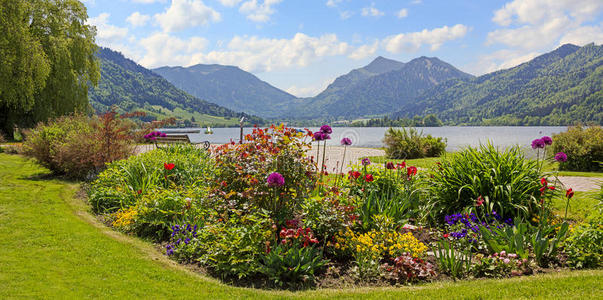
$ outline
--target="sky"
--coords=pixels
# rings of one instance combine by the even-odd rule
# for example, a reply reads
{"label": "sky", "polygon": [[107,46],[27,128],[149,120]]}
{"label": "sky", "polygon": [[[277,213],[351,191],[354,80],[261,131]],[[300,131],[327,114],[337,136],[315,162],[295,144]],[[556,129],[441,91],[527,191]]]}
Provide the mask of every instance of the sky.
{"label": "sky", "polygon": [[84,0],[89,16],[88,23],[97,27],[97,44],[123,53],[127,57],[148,68],[167,66],[189,66],[197,64],[214,64],[233,65],[252,73],[267,82],[296,96],[307,97],[316,95],[337,77],[369,63],[378,56],[406,62],[420,56],[437,57],[470,74],[479,75],[514,66],[550,51],[565,43],[572,43],[580,46],[593,42],[598,45],[603,44],[603,0],[331,0]]}

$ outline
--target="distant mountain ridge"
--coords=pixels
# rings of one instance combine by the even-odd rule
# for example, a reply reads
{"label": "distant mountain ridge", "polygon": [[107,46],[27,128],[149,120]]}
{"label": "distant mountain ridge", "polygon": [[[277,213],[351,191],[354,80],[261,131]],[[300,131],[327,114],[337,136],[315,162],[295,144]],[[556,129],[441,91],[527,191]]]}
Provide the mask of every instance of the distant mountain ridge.
{"label": "distant mountain ridge", "polygon": [[342,118],[351,119],[360,117],[389,114],[411,101],[421,93],[436,86],[441,83],[453,79],[466,79],[474,77],[457,69],[451,65],[434,57],[420,57],[405,63],[379,57],[365,67],[353,70],[347,74],[339,77],[319,95],[296,102],[296,106],[287,111],[283,116],[287,117],[307,119],[328,118]]}
{"label": "distant mountain ridge", "polygon": [[[190,118],[196,116],[211,124],[225,122],[224,118],[237,119],[246,114],[241,114],[215,104],[196,98],[177,88],[159,75],[139,65],[133,61],[125,57],[120,53],[107,48],[100,48],[96,55],[100,61],[101,77],[98,87],[91,87],[89,91],[89,98],[91,106],[98,111],[104,111],[115,104],[121,112],[144,111],[156,118],[170,116]],[[246,116],[251,120],[260,121],[257,117]]]}
{"label": "distant mountain ridge", "polygon": [[451,80],[423,93],[416,100],[401,107],[399,112],[394,113],[394,117],[409,117],[434,113],[444,121],[453,124],[534,125],[562,125],[571,124],[576,121],[603,124],[603,47],[592,44],[583,47],[567,44],[515,67],[483,75],[475,78]]}
{"label": "distant mountain ridge", "polygon": [[208,65],[199,64],[189,67],[163,67],[152,70],[162,76],[177,87],[195,96],[236,111],[240,111],[265,117],[277,117],[280,113],[276,107],[293,101],[296,97],[261,80],[251,73],[242,70],[237,67],[212,64]]}

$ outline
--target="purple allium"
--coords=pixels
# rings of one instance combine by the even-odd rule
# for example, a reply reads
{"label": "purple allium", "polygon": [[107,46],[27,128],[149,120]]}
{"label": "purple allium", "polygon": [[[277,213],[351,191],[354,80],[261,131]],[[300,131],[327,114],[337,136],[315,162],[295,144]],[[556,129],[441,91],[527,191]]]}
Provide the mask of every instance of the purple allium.
{"label": "purple allium", "polygon": [[167,137],[167,134],[165,133],[160,133],[160,137]]}
{"label": "purple allium", "polygon": [[320,131],[324,133],[325,134],[331,134],[332,132],[332,128],[328,125],[323,125],[322,127],[321,125]]}
{"label": "purple allium", "polygon": [[567,160],[567,156],[564,152],[560,152],[555,155],[554,159],[559,162],[566,162]]}
{"label": "purple allium", "polygon": [[323,136],[323,140],[327,140],[331,139],[330,135],[325,133],[323,133],[322,138]]}
{"label": "purple allium", "polygon": [[541,139],[536,139],[532,141],[531,146],[534,149],[544,148],[545,146],[545,142]]}
{"label": "purple allium", "polygon": [[371,164],[371,162],[369,158],[365,158],[363,159],[362,160],[362,165],[366,166]]}
{"label": "purple allium", "polygon": [[544,136],[541,138],[543,142],[547,145],[552,145],[553,141],[551,137],[547,136]]}
{"label": "purple allium", "polygon": [[324,139],[324,134],[320,131],[316,131],[318,132],[314,132],[313,136],[314,140],[319,141],[325,140]]}
{"label": "purple allium", "polygon": [[283,176],[280,173],[276,172],[272,172],[267,178],[267,182],[269,186],[274,187],[279,187],[284,185],[285,184],[285,180]]}
{"label": "purple allium", "polygon": [[352,145],[352,143],[351,139],[346,137],[347,138],[343,138],[341,141],[341,145],[348,146]]}

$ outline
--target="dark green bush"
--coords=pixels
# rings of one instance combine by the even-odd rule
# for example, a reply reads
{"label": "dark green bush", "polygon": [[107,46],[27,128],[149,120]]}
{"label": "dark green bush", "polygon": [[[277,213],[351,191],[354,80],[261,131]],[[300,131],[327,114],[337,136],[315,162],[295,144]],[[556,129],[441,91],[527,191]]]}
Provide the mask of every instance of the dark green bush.
{"label": "dark green bush", "polygon": [[574,268],[595,268],[603,266],[603,215],[599,214],[593,217],[589,222],[579,225],[572,229],[569,236],[564,245],[565,249],[564,250],[568,257],[567,264]]}
{"label": "dark green bush", "polygon": [[427,136],[413,128],[406,129],[406,128],[399,129],[389,128],[386,132],[383,142],[384,142],[386,149],[386,154],[389,158],[396,159],[409,159],[429,157],[435,157],[439,156],[445,152],[446,144],[446,138]]}
{"label": "dark green bush", "polygon": [[[519,217],[525,219],[531,216],[539,207],[541,175],[538,170],[536,161],[526,159],[519,147],[514,147],[501,151],[490,144],[474,148],[470,147],[449,157],[430,171],[431,179],[429,187],[429,197],[425,211],[433,222],[442,223],[445,216],[477,208],[481,215],[495,211],[506,219]],[[485,201],[477,207],[477,200],[481,196]]]}
{"label": "dark green bush", "polygon": [[567,156],[567,161],[559,164],[559,170],[585,171],[599,171],[603,170],[601,163],[603,160],[603,128],[600,126],[591,126],[586,128],[581,126],[574,126],[569,128],[567,132],[560,133],[553,136],[553,154],[560,152],[564,152]]}

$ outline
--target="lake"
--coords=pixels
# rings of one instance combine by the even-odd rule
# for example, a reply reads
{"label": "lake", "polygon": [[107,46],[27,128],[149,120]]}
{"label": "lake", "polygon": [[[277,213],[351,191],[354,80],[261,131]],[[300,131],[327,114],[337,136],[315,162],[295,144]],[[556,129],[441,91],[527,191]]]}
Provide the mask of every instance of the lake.
{"label": "lake", "polygon": [[[493,127],[471,126],[464,127],[456,126],[449,127],[428,127],[418,128],[418,130],[436,137],[442,137],[447,139],[447,152],[456,151],[467,146],[476,146],[489,140],[492,141],[495,146],[504,147],[519,145],[525,148],[530,146],[531,141],[544,135],[550,136],[567,130],[567,126],[507,126]],[[344,137],[348,137],[352,139],[354,147],[383,147],[382,141],[385,131],[389,128],[383,127],[333,127],[332,139],[327,143],[330,145],[339,145],[340,140]],[[238,143],[239,137],[239,128],[213,128],[214,134],[210,135],[204,134],[204,128],[200,128],[201,134],[190,134],[189,136],[193,142],[209,141],[218,144],[228,143],[232,140]],[[244,128],[244,134],[249,134],[253,128]],[[308,128],[313,131],[319,128]],[[169,133],[170,129],[164,129]]]}

